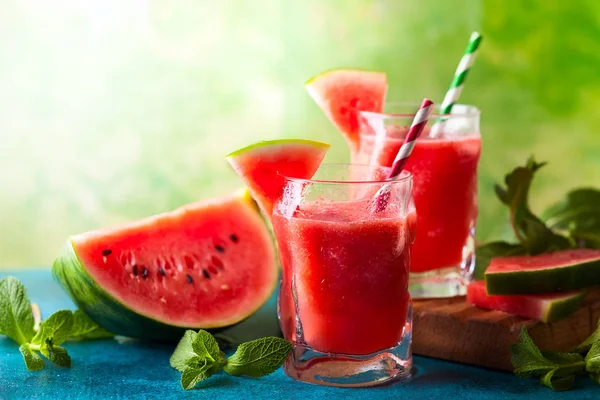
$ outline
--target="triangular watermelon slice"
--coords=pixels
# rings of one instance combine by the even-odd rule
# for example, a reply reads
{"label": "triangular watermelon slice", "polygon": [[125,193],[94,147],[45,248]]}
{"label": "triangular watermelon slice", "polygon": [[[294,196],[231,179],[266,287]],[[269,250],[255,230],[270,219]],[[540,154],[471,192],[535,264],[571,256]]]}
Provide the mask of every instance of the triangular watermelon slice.
{"label": "triangular watermelon slice", "polygon": [[484,281],[474,281],[468,285],[466,298],[467,302],[481,308],[501,311],[527,318],[539,320],[546,323],[565,318],[577,310],[581,305],[585,296],[585,291],[583,290],[558,293],[505,296],[491,296],[486,294],[486,287]]}
{"label": "triangular watermelon slice", "polygon": [[360,111],[382,112],[384,106],[388,85],[386,74],[382,72],[353,69],[336,69],[319,74],[308,81],[305,86],[309,94],[324,112],[331,121],[345,137],[352,151],[356,151],[359,146],[359,115]]}
{"label": "triangular watermelon slice", "polygon": [[281,140],[264,141],[256,143],[225,156],[236,172],[248,187],[267,219],[271,217],[274,204],[283,193],[285,184],[284,176],[303,179],[310,179],[316,172],[330,146],[325,143],[310,140],[298,139],[279,139]]}

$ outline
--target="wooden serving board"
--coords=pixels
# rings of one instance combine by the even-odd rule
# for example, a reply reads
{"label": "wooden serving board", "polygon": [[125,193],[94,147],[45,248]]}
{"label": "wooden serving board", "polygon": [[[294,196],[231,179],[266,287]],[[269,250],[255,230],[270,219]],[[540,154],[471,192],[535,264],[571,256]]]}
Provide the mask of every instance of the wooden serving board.
{"label": "wooden serving board", "polygon": [[464,296],[446,299],[414,300],[413,353],[420,355],[496,369],[511,371],[509,345],[516,343],[522,326],[526,326],[534,342],[543,350],[569,351],[586,339],[596,328],[600,314],[600,288],[589,292],[582,307],[568,318],[548,324],[513,316],[499,311],[483,310],[466,303]]}

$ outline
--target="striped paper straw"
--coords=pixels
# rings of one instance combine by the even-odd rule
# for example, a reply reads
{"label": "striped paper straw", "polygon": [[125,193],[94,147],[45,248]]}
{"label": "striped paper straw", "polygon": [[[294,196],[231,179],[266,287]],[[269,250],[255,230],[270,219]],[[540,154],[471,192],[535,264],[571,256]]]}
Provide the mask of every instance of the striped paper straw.
{"label": "striped paper straw", "polygon": [[[433,108],[433,102],[425,97],[422,103],[414,118],[408,133],[393,162],[387,179],[392,180],[400,175],[415,145],[418,138],[427,124],[428,120]],[[386,184],[380,188],[376,194],[376,199],[375,212],[381,212],[386,208],[390,196],[391,184]]]}
{"label": "striped paper straw", "polygon": [[[448,91],[445,96],[440,108],[440,113],[443,115],[451,113],[452,108],[459,98],[463,88],[466,77],[476,57],[478,48],[482,39],[481,33],[476,32],[472,32],[470,39],[464,54],[459,63]],[[441,120],[432,127],[430,134],[431,137],[438,137],[441,132],[441,128],[444,120]]]}
{"label": "striped paper straw", "polygon": [[433,102],[425,97],[422,103],[414,118],[408,133],[405,138],[404,142],[400,148],[392,164],[388,179],[392,179],[400,175],[415,145],[417,139],[424,129],[427,123],[433,107]]}

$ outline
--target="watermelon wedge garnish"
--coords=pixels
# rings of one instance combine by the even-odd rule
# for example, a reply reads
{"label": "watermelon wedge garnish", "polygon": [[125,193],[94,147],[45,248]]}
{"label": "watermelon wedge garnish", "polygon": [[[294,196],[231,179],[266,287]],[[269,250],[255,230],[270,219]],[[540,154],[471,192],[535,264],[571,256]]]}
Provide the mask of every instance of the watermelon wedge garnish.
{"label": "watermelon wedge garnish", "polygon": [[488,295],[540,294],[576,290],[600,284],[600,250],[588,249],[569,249],[532,256],[521,256],[493,258],[484,275]]}
{"label": "watermelon wedge garnish", "polygon": [[118,226],[96,230],[72,236],[66,242],[61,255],[55,260],[52,271],[55,278],[72,297],[77,306],[104,328],[116,334],[147,339],[179,339],[185,328],[221,328],[233,325],[247,318],[261,307],[274,291],[278,276],[274,245],[267,227],[247,189],[230,194],[189,204],[175,210]]}
{"label": "watermelon wedge garnish", "polygon": [[247,186],[267,218],[271,217],[274,204],[283,194],[285,183],[285,177],[304,179],[310,179],[316,172],[330,146],[325,143],[310,140],[298,139],[283,139],[279,140],[265,141],[256,143],[236,151],[226,156],[228,161]]}
{"label": "watermelon wedge garnish", "polygon": [[360,126],[359,115],[360,111],[382,112],[384,106],[388,85],[386,74],[382,72],[352,69],[335,69],[320,74],[310,79],[305,85],[309,94],[331,121],[345,137],[352,151],[357,151],[359,144],[359,132]]}
{"label": "watermelon wedge garnish", "polygon": [[559,293],[504,296],[495,296],[486,294],[486,287],[484,281],[474,281],[467,286],[467,302],[481,308],[501,311],[527,318],[538,320],[547,323],[568,317],[580,307],[585,297],[585,291],[583,290]]}

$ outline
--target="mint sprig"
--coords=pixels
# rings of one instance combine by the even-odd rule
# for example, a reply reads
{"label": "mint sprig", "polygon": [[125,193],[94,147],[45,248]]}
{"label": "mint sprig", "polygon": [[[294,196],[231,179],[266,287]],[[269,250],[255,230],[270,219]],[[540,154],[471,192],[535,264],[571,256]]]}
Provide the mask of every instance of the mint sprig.
{"label": "mint sprig", "polygon": [[25,287],[18,279],[9,276],[0,281],[0,334],[7,336],[19,345],[19,350],[23,357],[27,370],[36,371],[44,368],[45,364],[42,356],[60,366],[71,367],[71,359],[66,349],[60,346],[68,340],[76,340],[112,337],[113,335],[99,326],[81,310],[73,312],[69,310],[61,310],[53,313],[48,319],[36,322],[34,316],[33,307],[39,315],[39,309],[30,303]]}
{"label": "mint sprig", "polygon": [[240,344],[234,354],[227,359],[219,347],[217,340],[209,333],[203,330],[196,331],[188,330],[181,339],[170,359],[170,365],[182,373],[181,380],[182,389],[188,390],[192,389],[200,382],[207,379],[221,369],[231,375],[238,376],[243,375],[257,378],[272,373],[282,365],[291,350],[291,343],[283,339],[275,337],[267,337]]}
{"label": "mint sprig", "polygon": [[492,258],[525,255],[536,255],[548,252],[578,247],[595,248],[600,248],[600,190],[588,188],[574,190],[568,193],[565,199],[552,206],[539,217],[530,209],[529,202],[531,185],[536,174],[546,164],[537,162],[531,156],[524,166],[518,166],[505,176],[504,185],[495,184],[495,191],[499,200],[509,208],[509,218],[515,240],[511,242],[501,241],[494,241],[478,245],[476,252],[476,279],[483,279],[483,275]]}
{"label": "mint sprig", "polygon": [[556,391],[565,391],[572,388],[578,375],[587,375],[600,385],[600,323],[594,333],[580,345],[568,353],[563,353],[548,351],[541,351],[535,344],[529,335],[525,326],[521,330],[518,342],[510,347],[511,357],[515,375],[524,378],[539,378],[540,383]]}

